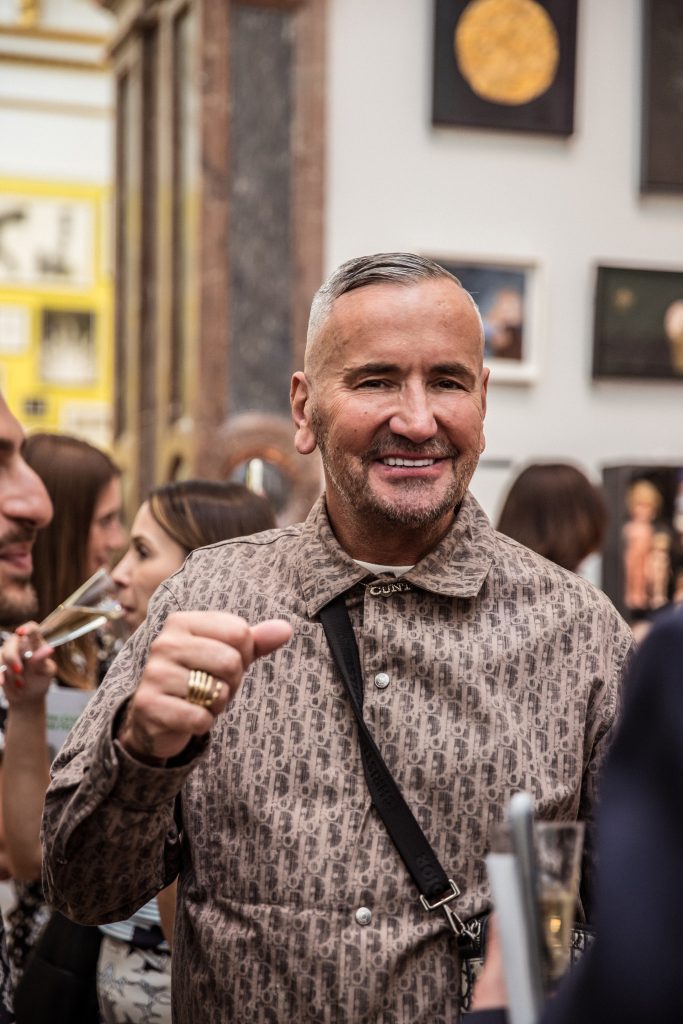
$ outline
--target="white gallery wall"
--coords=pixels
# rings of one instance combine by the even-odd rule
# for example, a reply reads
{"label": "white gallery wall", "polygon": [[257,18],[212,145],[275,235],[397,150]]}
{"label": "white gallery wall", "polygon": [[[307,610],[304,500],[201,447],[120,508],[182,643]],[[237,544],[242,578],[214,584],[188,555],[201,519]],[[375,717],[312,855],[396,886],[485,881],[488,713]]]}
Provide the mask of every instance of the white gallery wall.
{"label": "white gallery wall", "polygon": [[330,0],[326,254],[328,271],[348,257],[368,252],[407,249],[434,255],[529,262],[535,265],[539,299],[533,326],[536,342],[536,380],[522,385],[491,381],[487,422],[487,453],[472,488],[494,516],[504,487],[522,463],[538,459],[572,459],[597,476],[604,464],[659,461],[683,465],[683,382],[591,381],[594,268],[598,263],[683,270],[683,196],[639,196],[641,0],[580,0],[576,76],[575,132],[567,138],[431,125],[433,0]]}

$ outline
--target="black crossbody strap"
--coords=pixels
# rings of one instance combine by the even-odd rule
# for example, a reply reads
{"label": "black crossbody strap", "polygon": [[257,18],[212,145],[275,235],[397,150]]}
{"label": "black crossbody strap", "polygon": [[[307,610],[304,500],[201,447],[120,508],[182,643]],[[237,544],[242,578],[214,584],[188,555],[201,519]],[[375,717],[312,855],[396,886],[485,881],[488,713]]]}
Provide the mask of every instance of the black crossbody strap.
{"label": "black crossbody strap", "polygon": [[423,906],[428,910],[442,908],[457,935],[467,930],[449,905],[459,893],[457,886],[446,874],[385,763],[363,716],[363,677],[358,649],[343,594],[321,609],[320,617],[332,654],[345,684],[358,725],[362,759],[367,784],[373,802],[384,823],[391,838],[419,890]]}

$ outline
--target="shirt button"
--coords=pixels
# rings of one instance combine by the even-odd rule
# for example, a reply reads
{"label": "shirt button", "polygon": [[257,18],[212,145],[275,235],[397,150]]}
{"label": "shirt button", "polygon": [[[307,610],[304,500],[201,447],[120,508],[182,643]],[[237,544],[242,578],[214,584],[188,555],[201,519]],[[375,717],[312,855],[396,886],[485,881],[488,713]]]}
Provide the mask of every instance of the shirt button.
{"label": "shirt button", "polygon": [[362,926],[366,926],[370,924],[372,917],[371,911],[366,907],[361,907],[356,910],[355,916],[357,923]]}
{"label": "shirt button", "polygon": [[390,681],[389,675],[385,672],[380,672],[375,675],[374,681],[377,688],[381,689],[385,689],[389,685]]}

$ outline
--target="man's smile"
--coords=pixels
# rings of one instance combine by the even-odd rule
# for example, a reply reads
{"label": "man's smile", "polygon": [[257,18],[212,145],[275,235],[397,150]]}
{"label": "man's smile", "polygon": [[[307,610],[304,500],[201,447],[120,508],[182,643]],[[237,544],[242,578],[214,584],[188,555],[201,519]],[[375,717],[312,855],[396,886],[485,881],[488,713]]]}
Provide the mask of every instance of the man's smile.
{"label": "man's smile", "polygon": [[422,459],[395,457],[387,457],[381,460],[384,465],[390,466],[421,467],[430,466],[434,464],[436,460],[434,459]]}

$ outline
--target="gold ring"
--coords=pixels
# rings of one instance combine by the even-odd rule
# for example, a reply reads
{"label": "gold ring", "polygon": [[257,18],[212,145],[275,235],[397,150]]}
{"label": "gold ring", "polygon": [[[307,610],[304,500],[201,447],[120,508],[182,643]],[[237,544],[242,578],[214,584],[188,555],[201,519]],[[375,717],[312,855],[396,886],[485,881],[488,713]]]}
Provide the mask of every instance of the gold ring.
{"label": "gold ring", "polygon": [[214,703],[219,697],[221,695],[223,683],[221,679],[214,679],[214,687],[213,691],[211,695],[211,699],[209,707],[212,707]]}
{"label": "gold ring", "polygon": [[186,698],[188,702],[196,704],[209,709],[220,692],[220,683],[211,674],[197,670],[192,670],[190,673]]}

